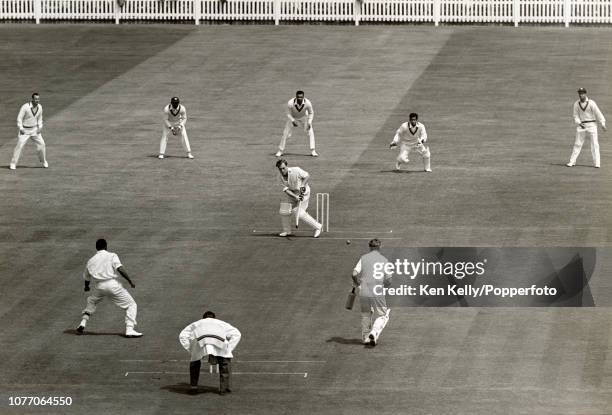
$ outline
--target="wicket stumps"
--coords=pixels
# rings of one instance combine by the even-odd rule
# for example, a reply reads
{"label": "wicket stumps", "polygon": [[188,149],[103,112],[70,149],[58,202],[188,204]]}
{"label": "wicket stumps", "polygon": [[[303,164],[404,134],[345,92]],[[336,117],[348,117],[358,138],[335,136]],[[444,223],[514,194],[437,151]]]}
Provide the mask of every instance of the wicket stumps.
{"label": "wicket stumps", "polygon": [[322,224],[323,228],[322,228],[325,232],[329,232],[329,193],[316,193],[316,221]]}

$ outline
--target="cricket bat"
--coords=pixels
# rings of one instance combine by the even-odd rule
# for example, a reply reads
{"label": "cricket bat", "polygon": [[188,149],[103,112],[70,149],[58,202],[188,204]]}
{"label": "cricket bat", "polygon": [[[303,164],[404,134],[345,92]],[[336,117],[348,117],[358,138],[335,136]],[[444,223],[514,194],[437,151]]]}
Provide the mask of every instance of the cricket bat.
{"label": "cricket bat", "polygon": [[345,308],[348,310],[352,310],[355,300],[356,296],[355,291],[355,287],[353,287],[347,298],[345,305]]}
{"label": "cricket bat", "polygon": [[301,208],[302,200],[299,200],[298,203],[295,219],[295,225],[296,229],[299,228],[299,220],[300,212]]}

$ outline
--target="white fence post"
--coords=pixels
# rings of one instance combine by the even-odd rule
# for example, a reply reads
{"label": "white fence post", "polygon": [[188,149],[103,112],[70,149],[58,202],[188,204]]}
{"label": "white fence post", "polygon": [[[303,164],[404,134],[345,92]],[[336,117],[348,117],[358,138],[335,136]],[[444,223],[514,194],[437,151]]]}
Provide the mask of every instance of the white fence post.
{"label": "white fence post", "polygon": [[41,15],[42,3],[41,5],[42,0],[34,0],[34,15],[36,23],[37,24],[39,24],[41,19]]}
{"label": "white fence post", "polygon": [[571,12],[571,5],[570,0],[565,0],[564,5],[564,17],[565,27],[569,27]]}
{"label": "white fence post", "polygon": [[275,25],[279,25],[280,15],[280,1],[282,0],[274,0],[274,17]]}
{"label": "white fence post", "polygon": [[202,12],[201,7],[201,0],[193,0],[194,4],[193,3],[194,13],[195,24],[198,25],[200,24],[201,16]]}
{"label": "white fence post", "polygon": [[513,14],[514,26],[517,27],[518,27],[520,19],[520,5],[519,1],[521,0],[513,0]]}
{"label": "white fence post", "polygon": [[355,26],[359,26],[361,13],[362,5],[362,4],[364,0],[354,0],[354,14]]}
{"label": "white fence post", "polygon": [[433,14],[434,22],[435,26],[438,26],[440,21],[441,11],[441,0],[434,0],[433,3]]}
{"label": "white fence post", "polygon": [[[114,3],[114,8],[115,24],[119,24],[120,16],[120,11],[122,6],[120,5],[118,0],[116,0],[112,3]],[[125,5],[125,2],[124,3]]]}

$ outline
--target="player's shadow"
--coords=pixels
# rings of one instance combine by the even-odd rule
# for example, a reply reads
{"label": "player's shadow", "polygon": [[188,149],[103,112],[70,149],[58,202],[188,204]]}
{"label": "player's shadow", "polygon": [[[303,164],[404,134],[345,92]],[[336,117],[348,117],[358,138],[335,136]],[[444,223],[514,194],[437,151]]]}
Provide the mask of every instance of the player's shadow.
{"label": "player's shadow", "polygon": [[[176,384],[163,386],[160,389],[179,394],[188,395],[196,395],[209,393],[213,393],[218,394],[220,390],[216,387],[206,386],[198,386],[198,390],[192,390],[189,384],[184,382]],[[188,374],[186,371],[186,377]]]}
{"label": "player's shadow", "polygon": [[[164,155],[164,159],[180,158],[187,158],[186,156],[168,155]],[[160,154],[151,154],[146,156],[147,158],[151,158],[158,159],[158,155]],[[161,162],[163,159],[160,159]]]}
{"label": "player's shadow", "polygon": [[[296,153],[286,152],[281,156],[276,158],[278,158],[278,159],[291,157],[292,158],[298,157],[301,158],[316,158],[309,153]],[[276,153],[275,152],[273,153],[268,153],[271,155],[276,157]]]}
{"label": "player's shadow", "polygon": [[392,169],[388,170],[380,170],[380,173],[384,173],[401,174],[411,174],[426,173],[425,171],[421,170],[401,170]]}
{"label": "player's shadow", "polygon": [[[20,169],[33,169],[44,168],[41,163],[41,165],[21,165],[17,166],[17,170]],[[10,165],[5,165],[3,166],[7,169],[9,169]]]}
{"label": "player's shadow", "polygon": [[334,336],[326,340],[327,343],[336,343],[346,345],[356,345],[363,346],[363,341],[360,339],[354,338],[350,339],[344,338],[338,336]]}
{"label": "player's shadow", "polygon": [[[595,167],[591,164],[576,164],[572,167],[593,168]],[[568,169],[570,169],[570,167],[565,164],[567,163],[550,163],[551,166],[559,166],[564,167]]]}
{"label": "player's shadow", "polygon": [[119,332],[100,332],[84,331],[84,333],[80,334],[75,330],[77,329],[68,329],[63,332],[65,334],[77,335],[82,336],[113,336],[126,337],[125,333]]}

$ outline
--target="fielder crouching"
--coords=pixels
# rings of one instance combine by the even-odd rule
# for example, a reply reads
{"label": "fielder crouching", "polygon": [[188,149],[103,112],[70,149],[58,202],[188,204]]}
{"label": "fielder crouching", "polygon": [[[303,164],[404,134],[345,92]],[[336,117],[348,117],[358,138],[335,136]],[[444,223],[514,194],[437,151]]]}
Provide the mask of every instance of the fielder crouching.
{"label": "fielder crouching", "polygon": [[280,204],[279,214],[281,215],[282,231],[279,236],[284,237],[292,235],[291,228],[291,217],[296,218],[296,226],[299,220],[306,222],[309,226],[315,230],[314,237],[318,238],[322,230],[322,224],[316,221],[307,211],[310,195],[310,188],[308,181],[310,177],[308,173],[299,167],[288,167],[288,163],[285,159],[281,159],[276,162],[276,166],[281,174],[281,180],[286,198]]}
{"label": "fielder crouching", "polygon": [[189,325],[182,330],[179,336],[180,344],[191,354],[190,363],[190,383],[192,392],[197,391],[197,388],[201,366],[201,360],[206,356],[210,364],[219,364],[220,384],[220,388],[219,393],[222,395],[231,392],[231,360],[233,357],[233,351],[241,339],[241,334],[238,329],[223,321],[215,318],[215,313],[211,311],[206,311],[201,319]]}
{"label": "fielder crouching", "polygon": [[400,151],[396,162],[395,169],[399,171],[403,162],[405,164],[409,162],[409,153],[415,151],[423,157],[424,171],[431,172],[431,155],[429,147],[424,144],[427,142],[427,135],[425,127],[422,123],[418,122],[418,113],[410,113],[409,118],[409,122],[403,123],[396,132],[394,138],[390,144],[390,149],[400,144]]}

